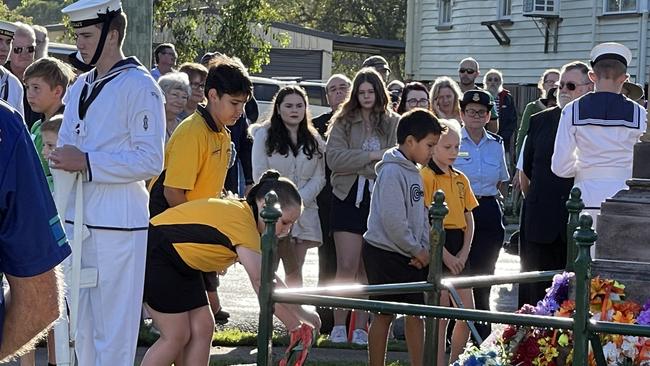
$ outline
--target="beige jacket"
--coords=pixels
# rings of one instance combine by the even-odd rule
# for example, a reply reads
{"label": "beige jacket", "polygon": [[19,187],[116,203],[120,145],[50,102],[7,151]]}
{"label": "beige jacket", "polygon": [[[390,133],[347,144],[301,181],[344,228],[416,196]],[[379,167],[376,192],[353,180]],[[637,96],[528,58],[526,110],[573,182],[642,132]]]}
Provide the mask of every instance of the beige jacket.
{"label": "beige jacket", "polygon": [[[332,121],[332,127],[327,138],[327,164],[332,171],[331,182],[334,194],[341,200],[345,199],[358,176],[361,175],[368,179],[376,179],[375,166],[378,160],[370,160],[370,152],[361,149],[365,137],[361,115],[357,114],[352,118]],[[396,132],[399,115],[391,111],[384,116],[375,128],[375,133],[379,138],[382,150],[395,146],[397,141]]]}
{"label": "beige jacket", "polygon": [[319,135],[317,138],[322,157],[316,154],[309,160],[301,148],[297,156],[290,153],[286,156],[275,152],[269,157],[266,152],[266,143],[269,124],[254,124],[250,130],[253,137],[252,158],[252,167],[253,179],[257,183],[264,172],[269,169],[275,169],[282,175],[295,183],[303,201],[303,211],[299,219],[292,228],[291,236],[300,239],[322,243],[322,235],[318,213],[317,196],[325,185],[325,144]]}

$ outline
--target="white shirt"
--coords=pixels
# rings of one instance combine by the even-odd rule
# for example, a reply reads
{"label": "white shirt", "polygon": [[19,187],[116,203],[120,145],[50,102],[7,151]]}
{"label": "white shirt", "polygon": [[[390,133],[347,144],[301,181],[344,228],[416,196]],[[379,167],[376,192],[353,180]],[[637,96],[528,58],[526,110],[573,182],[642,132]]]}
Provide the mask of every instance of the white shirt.
{"label": "white shirt", "polygon": [[[84,224],[91,228],[136,229],[147,229],[149,220],[148,195],[144,181],[162,172],[165,131],[165,118],[162,92],[147,70],[132,57],[117,64],[102,78],[95,80],[95,69],[80,76],[67,92],[64,100],[66,107],[57,145],[74,145],[87,154],[88,167],[84,184]],[[91,88],[114,76],[90,105],[84,118],[78,113],[83,88],[87,85],[87,95],[91,95]],[[68,204],[67,219],[73,218],[74,202]]]}
{"label": "white shirt", "polygon": [[24,117],[24,112],[23,99],[24,95],[23,86],[20,80],[7,69],[0,65],[0,98],[4,100],[13,107]]}
{"label": "white shirt", "polygon": [[566,105],[562,111],[554,146],[551,169],[559,177],[575,177],[575,183],[583,192],[583,200],[588,208],[598,208],[603,200],[626,188],[625,181],[632,177],[633,148],[646,128],[646,110],[636,103],[619,94],[603,92],[592,92]]}

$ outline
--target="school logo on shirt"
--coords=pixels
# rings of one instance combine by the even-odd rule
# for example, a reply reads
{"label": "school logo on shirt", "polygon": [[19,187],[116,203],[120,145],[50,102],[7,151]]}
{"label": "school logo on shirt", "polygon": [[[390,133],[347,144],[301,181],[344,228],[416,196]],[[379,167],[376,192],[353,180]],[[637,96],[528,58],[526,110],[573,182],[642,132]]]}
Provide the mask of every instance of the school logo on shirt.
{"label": "school logo on shirt", "polygon": [[412,206],[414,202],[417,202],[421,200],[424,194],[419,184],[412,184],[410,188],[410,198]]}
{"label": "school logo on shirt", "polygon": [[461,181],[457,182],[456,183],[458,190],[459,198],[464,201],[465,199],[465,186],[464,182],[459,182]]}

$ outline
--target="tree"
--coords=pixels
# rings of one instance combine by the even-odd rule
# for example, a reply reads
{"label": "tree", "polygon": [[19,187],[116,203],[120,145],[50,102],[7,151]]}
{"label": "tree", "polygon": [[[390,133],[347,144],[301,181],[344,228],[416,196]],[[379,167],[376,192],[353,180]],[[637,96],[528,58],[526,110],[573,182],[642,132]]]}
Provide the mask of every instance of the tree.
{"label": "tree", "polygon": [[218,51],[228,55],[239,57],[246,66],[253,72],[261,71],[261,66],[269,62],[270,42],[264,37],[269,34],[271,20],[277,20],[277,14],[266,0],[230,0],[224,3],[202,0],[155,0],[154,5],[154,25],[162,31],[169,30],[171,34],[170,42],[174,43],[179,54],[179,61],[193,61],[202,53],[208,51]]}
{"label": "tree", "polygon": [[[299,2],[292,0],[277,0],[274,5],[285,21],[311,28],[338,34],[382,39],[399,40],[405,40],[407,0],[377,0],[373,1],[361,0],[303,0]],[[343,72],[350,75],[352,70],[356,71],[367,54],[344,52],[337,52],[333,56],[333,67],[335,72]],[[390,63],[394,75],[399,76],[403,68],[403,57],[397,54],[383,53]]]}
{"label": "tree", "polygon": [[34,24],[43,25],[62,23],[62,15],[61,10],[64,6],[64,2],[61,0],[22,0],[21,4],[14,10],[18,13],[25,16],[31,16]]}
{"label": "tree", "polygon": [[4,3],[0,3],[0,19],[7,21],[15,22],[16,21],[20,21],[26,23],[31,23],[31,18],[23,16],[14,11],[10,10],[10,8]]}

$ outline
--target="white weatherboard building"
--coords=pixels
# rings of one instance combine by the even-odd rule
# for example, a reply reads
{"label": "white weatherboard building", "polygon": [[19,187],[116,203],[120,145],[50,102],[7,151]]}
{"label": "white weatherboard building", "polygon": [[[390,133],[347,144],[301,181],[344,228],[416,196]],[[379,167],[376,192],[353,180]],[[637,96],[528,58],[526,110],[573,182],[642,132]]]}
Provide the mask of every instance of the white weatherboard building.
{"label": "white weatherboard building", "polygon": [[408,18],[406,36],[406,79],[431,80],[444,75],[457,77],[458,62],[465,57],[471,56],[478,59],[482,73],[493,67],[502,71],[506,83],[534,84],[546,68],[560,68],[565,63],[575,60],[587,61],[592,47],[600,42],[619,42],[630,48],[634,58],[628,69],[631,81],[643,84],[648,83],[650,59],[650,23],[648,19],[650,0],[408,0]]}

